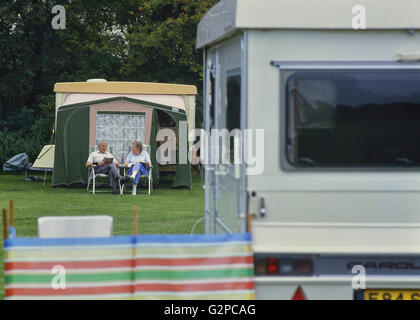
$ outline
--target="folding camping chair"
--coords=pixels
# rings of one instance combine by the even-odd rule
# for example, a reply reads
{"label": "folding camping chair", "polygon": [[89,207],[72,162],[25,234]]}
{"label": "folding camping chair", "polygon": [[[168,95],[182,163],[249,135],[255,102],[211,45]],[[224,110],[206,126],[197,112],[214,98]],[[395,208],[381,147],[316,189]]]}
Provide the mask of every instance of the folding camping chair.
{"label": "folding camping chair", "polygon": [[38,234],[39,238],[76,238],[99,237],[111,237],[113,232],[113,218],[110,216],[73,216],[69,217],[63,216],[52,216],[48,217],[42,217],[38,218]]}
{"label": "folding camping chair", "polygon": [[[142,175],[140,176],[139,185],[141,182],[143,177],[143,179],[147,179],[148,187],[148,195],[150,195],[152,190],[153,190],[153,182],[152,171],[153,167],[151,164],[148,169],[148,176],[146,175]],[[144,144],[143,146],[144,150],[151,154],[151,149],[150,145],[146,145]],[[129,167],[123,166],[120,167],[123,168],[123,176],[125,176],[128,168]],[[120,190],[120,194],[123,195],[124,194],[125,184],[121,186]]]}
{"label": "folding camping chair", "polygon": [[[90,183],[92,180],[92,193],[95,194],[95,192],[108,192],[106,191],[97,191],[96,188],[96,184],[97,178],[104,178],[109,179],[109,175],[101,173],[96,174],[94,169],[98,166],[96,165],[92,165],[92,166],[88,168],[88,175],[87,192],[89,192]],[[91,146],[93,147],[90,147],[90,152],[93,152],[95,150],[95,146]],[[121,189],[122,187],[120,181],[118,181],[120,192],[121,194]],[[112,147],[110,147],[110,152],[112,155]],[[119,169],[121,168],[120,166]]]}

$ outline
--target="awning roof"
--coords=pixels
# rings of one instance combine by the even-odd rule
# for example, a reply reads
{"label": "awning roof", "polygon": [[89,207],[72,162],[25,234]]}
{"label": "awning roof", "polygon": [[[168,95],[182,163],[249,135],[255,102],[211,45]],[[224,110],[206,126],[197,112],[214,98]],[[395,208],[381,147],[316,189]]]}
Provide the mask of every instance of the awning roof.
{"label": "awning roof", "polygon": [[174,95],[197,95],[197,88],[192,85],[171,84],[161,83],[135,82],[118,82],[108,81],[106,82],[74,82],[56,83],[54,87],[54,92],[73,93],[97,93],[120,94],[145,94]]}
{"label": "awning roof", "polygon": [[[182,110],[187,111],[184,98],[180,95],[165,95],[161,94],[147,95],[124,94],[124,97],[139,100],[165,105],[177,108]],[[76,104],[87,102],[94,102],[100,100],[121,97],[121,94],[111,94],[89,93],[71,93],[67,95],[67,96],[63,104],[63,106]]]}

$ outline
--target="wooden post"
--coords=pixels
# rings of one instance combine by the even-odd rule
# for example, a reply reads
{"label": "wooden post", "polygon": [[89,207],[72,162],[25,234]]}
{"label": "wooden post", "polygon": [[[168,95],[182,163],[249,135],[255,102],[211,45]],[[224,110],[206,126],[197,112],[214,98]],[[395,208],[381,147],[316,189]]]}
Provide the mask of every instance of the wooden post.
{"label": "wooden post", "polygon": [[8,234],[7,217],[7,212],[5,208],[3,208],[3,236],[5,240],[8,238]]}
{"label": "wooden post", "polygon": [[140,207],[136,206],[134,208],[133,226],[133,234],[135,237],[138,233],[138,222],[139,208]]}
{"label": "wooden post", "polygon": [[13,227],[14,225],[14,204],[13,200],[10,200],[9,203],[9,208],[10,222],[10,226]]}
{"label": "wooden post", "polygon": [[246,228],[248,233],[251,233],[251,229],[252,217],[250,213],[247,213],[247,219]]}

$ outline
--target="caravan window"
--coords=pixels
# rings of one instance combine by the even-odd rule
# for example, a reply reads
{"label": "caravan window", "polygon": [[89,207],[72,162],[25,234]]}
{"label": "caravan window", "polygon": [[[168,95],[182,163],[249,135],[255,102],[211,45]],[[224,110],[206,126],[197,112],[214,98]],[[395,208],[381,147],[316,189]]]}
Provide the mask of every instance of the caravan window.
{"label": "caravan window", "polygon": [[[226,97],[227,95],[226,103],[226,129],[230,132],[235,129],[241,129],[241,79],[240,70],[236,70],[233,72],[228,72],[226,82]],[[232,136],[229,143],[230,145],[230,152],[229,156],[230,164],[234,164],[235,156],[235,152],[234,139]]]}
{"label": "caravan window", "polygon": [[241,78],[240,73],[235,73],[235,74],[228,75],[227,80],[227,91],[226,96],[227,94],[226,117],[226,128],[230,131],[234,129],[241,129],[240,121],[241,115],[240,111],[241,101]]}
{"label": "caravan window", "polygon": [[210,94],[209,108],[209,112],[210,126],[211,129],[215,128],[216,115],[215,112],[216,108],[215,104],[216,100],[216,85],[215,68],[213,65],[210,72],[210,84],[209,90],[210,90],[209,94]]}
{"label": "caravan window", "polygon": [[386,166],[420,165],[420,73],[412,71],[309,71],[293,73],[287,80],[287,157],[290,163],[296,166]]}

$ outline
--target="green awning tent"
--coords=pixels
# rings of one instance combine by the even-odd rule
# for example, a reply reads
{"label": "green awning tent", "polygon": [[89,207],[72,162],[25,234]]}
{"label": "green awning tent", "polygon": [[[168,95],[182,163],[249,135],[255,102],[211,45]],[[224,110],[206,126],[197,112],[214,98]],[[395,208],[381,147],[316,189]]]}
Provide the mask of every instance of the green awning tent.
{"label": "green awning tent", "polygon": [[[157,147],[156,136],[160,128],[159,123],[158,110],[165,113],[175,121],[177,130],[178,130],[180,121],[187,121],[187,116],[184,110],[179,109],[168,106],[125,97],[113,98],[93,101],[89,101],[77,104],[63,106],[58,109],[56,124],[56,134],[54,164],[54,168],[52,180],[52,186],[69,186],[82,184],[86,185],[88,180],[88,172],[85,165],[91,150],[92,144],[92,134],[96,134],[97,127],[92,125],[97,122],[98,104],[109,114],[140,115],[144,114],[146,109],[147,114],[151,115],[151,119],[145,119],[150,123],[145,125],[151,149],[151,159],[153,166],[153,180],[156,185],[159,180],[159,164],[157,163],[156,154]],[[179,150],[188,150],[188,142],[186,138],[183,142],[178,136],[176,163],[176,170],[173,182],[172,187],[182,187],[191,188],[192,184],[190,163],[182,164],[179,163]],[[129,113],[121,110],[117,105],[119,103],[129,105],[130,109]],[[180,144],[185,144],[181,149]]]}

